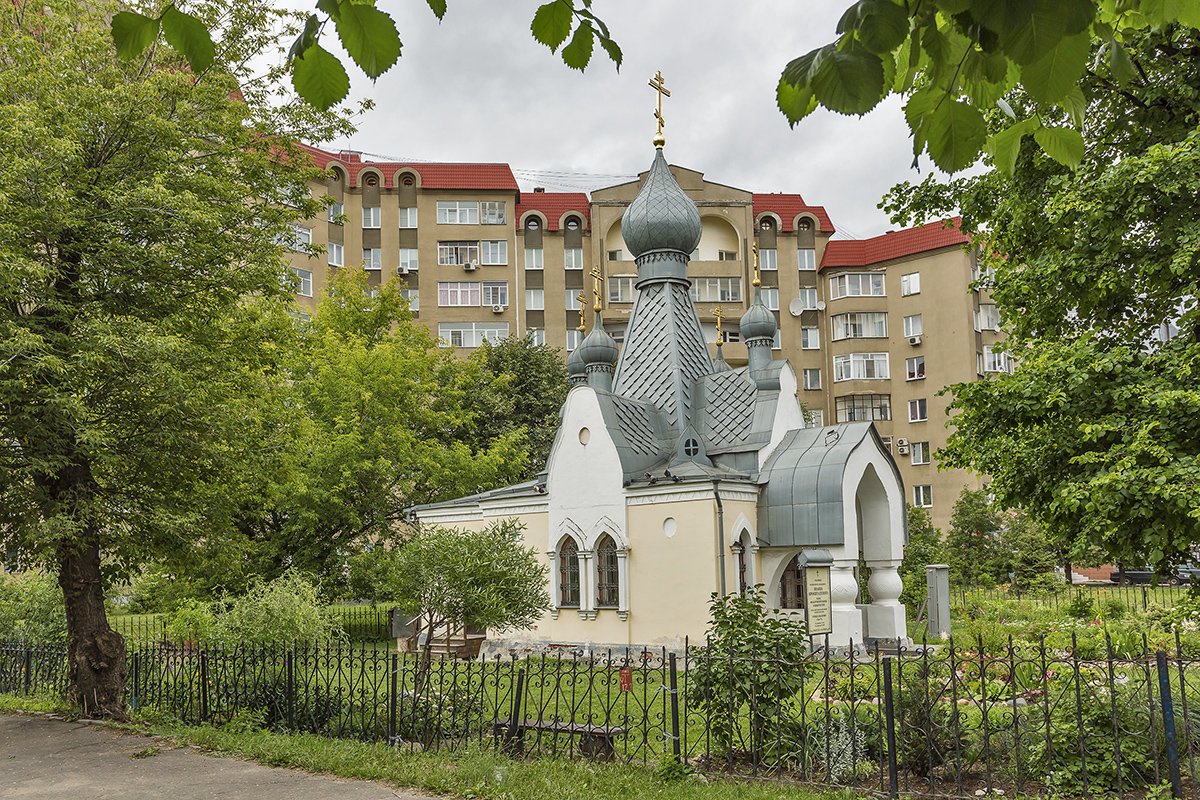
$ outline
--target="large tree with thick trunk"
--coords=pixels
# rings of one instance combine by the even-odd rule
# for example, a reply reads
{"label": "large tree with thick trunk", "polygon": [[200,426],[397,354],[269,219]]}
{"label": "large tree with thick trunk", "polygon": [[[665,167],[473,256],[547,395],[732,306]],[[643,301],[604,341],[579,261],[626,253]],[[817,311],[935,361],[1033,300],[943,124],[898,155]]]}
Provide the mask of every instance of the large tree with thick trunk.
{"label": "large tree with thick trunk", "polygon": [[[67,624],[71,700],[88,716],[124,718],[125,645],[106,620],[103,590],[110,581],[156,555],[185,551],[209,534],[196,523],[215,494],[194,488],[233,478],[246,460],[240,433],[255,394],[272,382],[280,341],[291,329],[286,309],[291,273],[282,264],[288,221],[318,213],[304,183],[305,175],[277,144],[290,136],[286,103],[261,112],[272,80],[250,80],[250,60],[271,46],[269,12],[242,4],[198,8],[221,34],[211,67],[197,74],[167,46],[155,45],[136,61],[120,61],[113,51],[107,23],[116,6],[67,0],[16,1],[0,10],[0,184],[0,530],[7,546],[56,571],[63,593]],[[331,121],[307,113],[312,139],[327,138]],[[260,199],[291,195],[293,205],[264,205]]]}

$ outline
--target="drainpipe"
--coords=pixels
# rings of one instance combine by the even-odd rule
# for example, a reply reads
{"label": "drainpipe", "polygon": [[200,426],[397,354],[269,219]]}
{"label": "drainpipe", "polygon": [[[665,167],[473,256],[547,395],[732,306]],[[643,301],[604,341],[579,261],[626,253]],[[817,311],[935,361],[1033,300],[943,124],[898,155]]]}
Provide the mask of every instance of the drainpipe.
{"label": "drainpipe", "polygon": [[716,501],[719,538],[719,558],[720,580],[720,593],[723,598],[726,594],[725,536],[724,525],[723,506],[718,486],[719,482],[717,479],[713,479],[714,496]]}

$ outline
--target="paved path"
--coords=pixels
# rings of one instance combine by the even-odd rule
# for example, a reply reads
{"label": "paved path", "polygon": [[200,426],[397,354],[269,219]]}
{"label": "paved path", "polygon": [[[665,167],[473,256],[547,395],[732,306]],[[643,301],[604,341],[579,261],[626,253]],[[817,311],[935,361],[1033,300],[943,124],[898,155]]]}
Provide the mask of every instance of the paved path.
{"label": "paved path", "polygon": [[130,755],[156,745],[151,739],[93,725],[37,716],[0,714],[0,797],[4,800],[208,800],[215,798],[245,800],[391,800],[428,800],[429,795],[391,788],[377,783],[320,776],[291,769],[274,768],[232,758],[206,755],[193,748],[164,745],[157,755],[133,759]]}

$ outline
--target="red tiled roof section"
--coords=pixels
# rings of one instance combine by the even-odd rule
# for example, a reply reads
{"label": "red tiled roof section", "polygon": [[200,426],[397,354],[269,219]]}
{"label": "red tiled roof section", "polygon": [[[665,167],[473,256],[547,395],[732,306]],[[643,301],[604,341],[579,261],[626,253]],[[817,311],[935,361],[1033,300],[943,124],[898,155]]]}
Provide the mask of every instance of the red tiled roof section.
{"label": "red tiled roof section", "polygon": [[335,162],[344,168],[348,174],[350,186],[358,186],[358,175],[366,168],[374,168],[382,174],[384,186],[391,187],[395,185],[394,175],[401,170],[412,170],[420,175],[421,189],[464,189],[520,192],[510,165],[501,163],[426,163],[364,162],[358,154],[333,153],[309,146],[300,145],[310,152],[314,162],[323,167]]}
{"label": "red tiled roof section", "polygon": [[755,219],[763,212],[774,212],[782,219],[782,232],[793,232],[793,220],[802,212],[811,213],[818,220],[820,232],[835,233],[834,227],[824,207],[807,205],[799,194],[753,193],[752,198]]}
{"label": "red tiled roof section", "polygon": [[547,218],[547,228],[552,231],[559,230],[559,222],[563,215],[569,211],[578,211],[583,218],[585,228],[590,228],[589,199],[585,193],[562,193],[524,192],[516,208],[516,219],[518,223],[525,212],[533,210],[541,212]]}
{"label": "red tiled roof section", "polygon": [[958,229],[962,217],[955,217],[949,220],[940,220],[920,226],[861,240],[831,240],[826,245],[820,267],[865,266],[896,258],[969,242],[969,238]]}

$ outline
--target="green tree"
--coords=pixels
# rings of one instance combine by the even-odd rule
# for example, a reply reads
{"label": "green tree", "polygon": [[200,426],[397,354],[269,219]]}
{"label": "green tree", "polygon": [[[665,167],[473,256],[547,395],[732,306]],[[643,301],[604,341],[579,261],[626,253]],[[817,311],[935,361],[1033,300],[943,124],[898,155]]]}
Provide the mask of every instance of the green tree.
{"label": "green tree", "polygon": [[984,489],[973,490],[965,486],[952,508],[949,530],[946,541],[947,562],[951,568],[951,581],[961,585],[994,585],[998,577],[998,553],[1001,519]]}
{"label": "green tree", "polygon": [[[942,463],[989,475],[990,489],[1004,506],[1026,508],[1044,527],[1052,545],[1074,557],[1098,549],[1117,563],[1150,563],[1161,570],[1188,558],[1200,535],[1200,357],[1200,237],[1200,31],[1172,26],[1125,40],[1138,77],[1122,84],[1100,74],[1088,74],[1083,85],[1084,150],[1077,170],[1067,170],[1029,143],[1021,144],[1012,176],[996,168],[971,178],[896,187],[886,202],[898,223],[961,209],[964,227],[980,246],[981,287],[990,289],[999,306],[1017,364],[1014,374],[953,386],[952,429]],[[1021,91],[1007,96],[1021,118],[1064,116],[1062,112]]]}
{"label": "green tree", "polygon": [[927,596],[927,565],[945,563],[947,558],[946,547],[942,540],[942,531],[933,526],[930,511],[926,508],[920,508],[909,505],[907,510],[908,538],[900,571],[903,587],[901,600],[912,612],[916,611]]}
{"label": "green tree", "polygon": [[[191,548],[203,513],[194,486],[234,474],[246,456],[241,449],[241,404],[271,381],[276,340],[290,324],[283,309],[289,298],[280,242],[290,218],[318,213],[306,190],[307,171],[286,165],[286,108],[256,116],[256,100],[266,83],[251,81],[251,68],[270,43],[268,13],[236,3],[225,8],[214,68],[198,80],[171,49],[155,48],[134,63],[115,58],[107,27],[109,5],[50,1],[8,3],[0,14],[0,110],[3,114],[0,213],[0,528],[9,546],[55,573],[63,595],[68,638],[69,699],[87,716],[124,718],[125,642],[107,625],[103,587],[158,554]],[[316,136],[333,135],[333,126],[305,110],[303,124]],[[283,193],[293,197],[298,207],[267,207],[252,200]],[[215,21],[218,9],[208,6],[206,20]]]}
{"label": "green tree", "polygon": [[[1013,587],[1022,590],[1027,590],[1045,587],[1056,578],[1053,571],[1057,565],[1056,548],[1049,542],[1043,527],[1024,509],[1014,509],[1001,513],[1002,524],[997,551],[997,563],[1003,580],[1010,580]],[[1077,559],[1071,558],[1072,565],[1080,563]]]}

